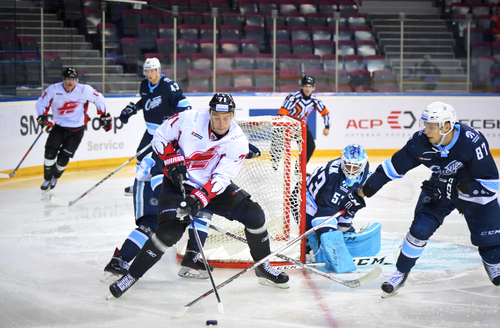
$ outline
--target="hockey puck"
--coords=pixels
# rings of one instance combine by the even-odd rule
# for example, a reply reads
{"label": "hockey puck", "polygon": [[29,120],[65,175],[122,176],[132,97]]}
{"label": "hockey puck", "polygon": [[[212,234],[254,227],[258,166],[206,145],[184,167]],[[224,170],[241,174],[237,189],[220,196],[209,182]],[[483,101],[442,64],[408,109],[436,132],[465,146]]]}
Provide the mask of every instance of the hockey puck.
{"label": "hockey puck", "polygon": [[212,325],[216,326],[218,324],[217,320],[207,320],[206,323],[207,326]]}

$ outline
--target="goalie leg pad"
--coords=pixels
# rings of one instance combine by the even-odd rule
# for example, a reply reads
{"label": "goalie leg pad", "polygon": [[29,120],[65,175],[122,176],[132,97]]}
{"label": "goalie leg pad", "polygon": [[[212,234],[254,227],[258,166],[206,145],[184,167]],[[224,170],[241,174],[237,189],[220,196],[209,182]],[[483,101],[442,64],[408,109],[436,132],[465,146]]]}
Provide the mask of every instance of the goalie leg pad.
{"label": "goalie leg pad", "polygon": [[356,266],[353,261],[352,257],[349,252],[344,242],[343,235],[342,231],[337,230],[321,234],[321,246],[325,254],[327,261],[327,269],[329,264],[335,272],[340,273],[350,272],[356,270]]}
{"label": "goalie leg pad", "polygon": [[343,235],[345,244],[348,250],[352,257],[363,257],[374,256],[380,252],[381,246],[381,223],[375,223],[363,231],[358,233],[354,232],[347,232]]}
{"label": "goalie leg pad", "polygon": [[312,262],[317,263],[326,263],[326,258],[323,251],[319,246],[319,243],[318,238],[316,233],[311,233],[308,237],[308,244],[311,249],[312,252],[311,257]]}

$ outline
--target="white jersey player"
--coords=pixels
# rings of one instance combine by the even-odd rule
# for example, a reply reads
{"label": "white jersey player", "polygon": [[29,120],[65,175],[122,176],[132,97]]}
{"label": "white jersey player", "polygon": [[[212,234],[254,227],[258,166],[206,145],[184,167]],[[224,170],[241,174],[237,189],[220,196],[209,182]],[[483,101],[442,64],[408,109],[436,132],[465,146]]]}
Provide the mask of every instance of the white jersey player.
{"label": "white jersey player", "polygon": [[[63,82],[52,84],[46,89],[36,103],[36,110],[38,115],[37,122],[50,133],[45,146],[44,165],[44,182],[41,187],[42,190],[53,189],[64,171],[69,161],[74,155],[83,137],[86,125],[90,118],[87,113],[89,102],[94,103],[100,116],[100,122],[105,131],[109,131],[112,126],[111,115],[106,113],[105,99],[102,94],[90,86],[78,83],[78,74],[75,68],[70,67],[63,70]],[[54,122],[49,121],[48,114],[51,108]]]}
{"label": "white jersey player", "polygon": [[[159,199],[158,217],[159,227],[155,234],[147,241],[125,275],[109,287],[112,296],[118,298],[125,292],[155,264],[167,250],[179,241],[189,223],[186,219],[197,214],[201,208],[229,219],[241,222],[245,227],[245,235],[254,260],[259,261],[271,253],[268,233],[265,224],[265,215],[259,204],[252,201],[249,194],[231,181],[238,173],[249,151],[247,139],[239,126],[233,122],[235,104],[231,94],[215,93],[209,104],[210,110],[185,111],[171,117],[158,128],[152,142],[154,150],[165,165],[162,189]],[[254,269],[260,283],[288,289],[288,276],[270,266],[268,261]],[[184,199],[183,191],[184,188],[190,194]]]}

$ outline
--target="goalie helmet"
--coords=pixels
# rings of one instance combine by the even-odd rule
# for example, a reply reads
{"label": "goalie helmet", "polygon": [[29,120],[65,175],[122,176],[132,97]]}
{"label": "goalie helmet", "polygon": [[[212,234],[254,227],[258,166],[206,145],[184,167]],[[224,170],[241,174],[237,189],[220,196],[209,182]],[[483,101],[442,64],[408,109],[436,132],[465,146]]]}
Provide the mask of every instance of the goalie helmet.
{"label": "goalie helmet", "polygon": [[344,148],[341,154],[341,164],[342,170],[346,177],[345,182],[348,187],[352,187],[356,182],[360,182],[363,177],[363,173],[368,161],[368,156],[364,148],[357,144],[351,144]]}
{"label": "goalie helmet", "polygon": [[143,68],[143,72],[146,77],[146,70],[154,69],[158,70],[157,71],[159,75],[161,71],[161,64],[158,58],[152,57],[154,58],[148,58],[144,63]]}
{"label": "goalie helmet", "polygon": [[78,78],[78,73],[76,69],[72,67],[68,67],[63,70],[63,77],[66,78]]}
{"label": "goalie helmet", "polygon": [[450,131],[452,131],[454,125],[457,121],[457,117],[454,108],[450,105],[443,102],[437,101],[430,104],[426,107],[422,113],[420,120],[420,124],[421,128],[425,128],[425,122],[430,123],[437,123],[440,131],[444,128],[446,122],[450,122],[451,127]]}
{"label": "goalie helmet", "polygon": [[221,112],[229,112],[234,114],[235,108],[235,103],[233,99],[232,95],[231,95],[227,93],[215,93],[209,103],[210,112],[214,111]]}

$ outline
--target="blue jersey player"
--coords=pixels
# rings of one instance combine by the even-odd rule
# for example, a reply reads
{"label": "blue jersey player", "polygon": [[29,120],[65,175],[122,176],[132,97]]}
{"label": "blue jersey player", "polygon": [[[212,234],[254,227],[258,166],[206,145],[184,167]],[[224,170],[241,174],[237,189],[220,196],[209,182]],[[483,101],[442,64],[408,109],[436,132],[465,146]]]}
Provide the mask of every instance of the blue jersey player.
{"label": "blue jersey player", "polygon": [[[359,189],[365,182],[370,174],[367,152],[358,144],[351,144],[344,148],[340,157],[318,167],[307,180],[306,223],[306,231],[320,224],[339,211],[339,205],[342,199],[347,196],[350,191]],[[347,240],[356,240],[356,256],[368,256],[375,255],[380,249],[380,224],[374,225],[372,229],[366,229],[371,232],[362,236],[355,234],[352,226],[353,216],[349,215],[344,215],[331,221],[309,237],[309,244],[313,252],[315,262],[326,262],[326,270],[341,273],[352,271],[357,269],[352,259],[354,251],[349,249],[349,245],[344,242],[344,233],[349,236],[353,234],[358,238],[351,238]],[[362,245],[358,244],[362,238]],[[363,249],[363,254],[359,253]]]}
{"label": "blue jersey player", "polygon": [[[147,58],[143,67],[145,78],[141,83],[140,88],[140,92],[141,98],[137,104],[131,103],[121,112],[120,119],[123,124],[126,124],[131,116],[136,114],[138,109],[143,109],[144,118],[147,128],[137,149],[138,151],[149,144],[153,137],[155,130],[169,117],[175,114],[191,108],[191,105],[184,95],[181,89],[177,83],[161,73],[161,66],[160,61],[156,58]],[[137,157],[137,166],[139,166],[141,161],[148,153],[152,152],[152,148]],[[125,195],[131,196],[133,187],[125,187]]]}
{"label": "blue jersey player", "polygon": [[390,279],[382,284],[383,297],[395,295],[405,283],[410,271],[422,253],[428,240],[443,222],[446,216],[456,209],[465,217],[471,236],[471,243],[477,247],[487,273],[494,286],[500,286],[500,208],[498,200],[499,178],[498,169],[490,152],[488,143],[482,134],[469,126],[457,122],[455,111],[451,105],[438,101],[428,105],[423,112],[420,120],[422,129],[414,134],[403,148],[394,154],[392,158],[382,163],[367,181],[361,190],[349,194],[342,205],[348,212],[353,213],[365,206],[362,196],[371,197],[387,182],[403,177],[408,171],[422,164],[429,168],[432,172],[430,179],[423,182],[420,195],[416,206],[414,218],[403,244],[396,266],[397,270],[392,274]]}
{"label": "blue jersey player", "polygon": [[[152,152],[143,158],[136,173],[133,189],[134,210],[135,220],[137,227],[131,231],[123,243],[120,249],[116,248],[111,260],[104,269],[104,277],[103,281],[115,276],[119,277],[125,274],[129,267],[129,263],[135,258],[146,242],[158,229],[158,198],[161,192],[161,187],[163,179],[162,162],[156,153]],[[181,263],[181,268],[179,272],[179,276],[189,278],[195,278],[204,279],[209,277],[204,264],[200,259],[200,252],[191,226],[189,226],[189,238],[187,248]],[[211,219],[212,214],[205,211],[200,211],[196,216],[196,226],[203,246],[208,234],[209,230],[207,226]],[[213,270],[213,266],[209,265],[209,269]]]}

